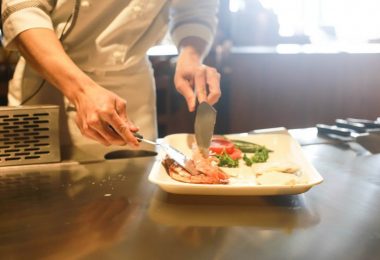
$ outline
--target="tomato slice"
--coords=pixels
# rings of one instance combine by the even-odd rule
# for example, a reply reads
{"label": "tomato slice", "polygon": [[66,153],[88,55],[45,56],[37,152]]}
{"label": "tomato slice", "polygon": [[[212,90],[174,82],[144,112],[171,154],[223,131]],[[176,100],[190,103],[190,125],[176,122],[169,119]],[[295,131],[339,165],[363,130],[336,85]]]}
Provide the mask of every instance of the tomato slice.
{"label": "tomato slice", "polygon": [[234,160],[240,159],[242,156],[242,151],[240,149],[236,148],[235,148],[232,153],[229,154],[230,157]]}
{"label": "tomato slice", "polygon": [[228,140],[219,138],[217,139],[212,139],[211,142],[209,149],[211,151],[217,154],[221,154],[221,153],[225,152],[229,154],[233,153],[235,149],[234,144]]}

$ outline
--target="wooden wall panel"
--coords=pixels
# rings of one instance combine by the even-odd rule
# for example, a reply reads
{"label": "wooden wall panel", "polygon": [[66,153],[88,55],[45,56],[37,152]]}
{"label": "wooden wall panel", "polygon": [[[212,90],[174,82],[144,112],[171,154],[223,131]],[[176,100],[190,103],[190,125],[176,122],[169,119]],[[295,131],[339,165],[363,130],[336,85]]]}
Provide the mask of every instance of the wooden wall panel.
{"label": "wooden wall panel", "polygon": [[374,119],[380,115],[380,54],[270,54],[232,54],[228,65],[231,69],[230,82],[229,132],[241,132],[255,129],[282,126],[290,128],[309,127],[319,123],[333,123],[336,118],[355,117]]}

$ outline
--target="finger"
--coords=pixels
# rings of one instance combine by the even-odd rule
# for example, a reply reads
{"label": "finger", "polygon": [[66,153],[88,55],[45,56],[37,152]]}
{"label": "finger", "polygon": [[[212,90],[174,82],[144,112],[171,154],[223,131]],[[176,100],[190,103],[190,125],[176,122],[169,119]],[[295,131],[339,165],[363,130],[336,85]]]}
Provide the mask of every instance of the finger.
{"label": "finger", "polygon": [[132,120],[127,119],[127,124],[130,130],[130,131],[134,133],[139,131],[140,129],[139,127],[134,124],[134,122],[130,121]]}
{"label": "finger", "polygon": [[138,141],[135,137],[132,132],[129,128],[129,123],[125,121],[114,111],[115,112],[110,115],[106,115],[105,120],[126,143],[131,143],[136,146],[140,145]]}
{"label": "finger", "polygon": [[126,106],[128,101],[122,100],[121,101],[117,100],[115,106],[117,112],[121,119],[125,121],[127,124],[130,130],[130,131],[135,132],[139,131],[139,127],[136,126],[132,121],[128,119]]}
{"label": "finger", "polygon": [[190,81],[182,78],[178,78],[180,79],[175,80],[175,86],[178,92],[182,95],[183,95],[187,103],[188,109],[191,112],[195,110],[196,100],[194,92],[192,85]]}
{"label": "finger", "polygon": [[[94,130],[108,142],[108,143],[116,145],[125,145],[126,141],[115,131],[109,127],[112,124],[108,124],[107,120],[100,118],[97,114],[93,114],[89,119],[87,119],[88,128]],[[90,129],[85,132],[90,133]],[[107,118],[106,114],[101,117],[105,117]],[[116,113],[115,110],[114,113]]]}
{"label": "finger", "polygon": [[94,130],[90,128],[88,128],[86,132],[83,133],[83,135],[96,141],[97,141],[102,144],[106,146],[110,146],[112,144],[109,142],[104,137]]}
{"label": "finger", "polygon": [[206,70],[207,86],[208,84],[209,93],[207,97],[207,102],[211,104],[215,104],[218,101],[221,96],[220,83],[220,75],[215,68],[209,68]]}
{"label": "finger", "polygon": [[125,120],[126,122],[127,120],[127,113],[126,109],[127,105],[127,101],[123,100],[116,100],[115,103],[115,108],[117,112],[121,119]]}
{"label": "finger", "polygon": [[202,68],[197,69],[197,70],[194,77],[194,81],[197,98],[199,103],[203,102],[207,100],[206,78],[206,70],[204,66],[200,67]]}
{"label": "finger", "polygon": [[75,122],[81,132],[82,135],[86,137],[96,141],[106,146],[109,146],[110,144],[110,143],[95,131],[90,128],[86,125],[83,125],[82,120],[77,116],[75,117]]}

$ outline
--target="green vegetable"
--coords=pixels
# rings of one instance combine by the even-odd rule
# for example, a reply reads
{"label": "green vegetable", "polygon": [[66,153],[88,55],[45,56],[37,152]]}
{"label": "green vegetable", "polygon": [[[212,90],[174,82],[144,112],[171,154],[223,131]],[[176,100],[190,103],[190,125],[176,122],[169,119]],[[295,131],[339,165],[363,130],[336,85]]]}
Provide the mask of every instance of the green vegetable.
{"label": "green vegetable", "polygon": [[244,154],[243,159],[245,162],[247,166],[251,166],[253,163],[248,157],[246,154]]}
{"label": "green vegetable", "polygon": [[[244,161],[247,166],[251,166],[255,163],[262,163],[267,161],[269,157],[269,153],[273,151],[266,147],[258,144],[246,141],[238,140],[230,140],[234,145],[235,147],[239,149],[244,153],[243,158]],[[215,155],[219,160],[218,166],[222,167],[226,167],[233,168],[239,167],[239,159],[234,160],[225,152],[219,155]],[[245,153],[252,153],[254,154],[250,157]]]}
{"label": "green vegetable", "polygon": [[244,153],[243,159],[245,162],[247,166],[251,166],[254,163],[259,163],[266,162],[268,159],[270,150],[265,147],[266,146],[261,146],[261,147],[257,149],[253,155],[249,158],[246,153],[245,155]]}
{"label": "green vegetable", "polygon": [[215,155],[219,160],[218,166],[223,167],[233,168],[237,168],[239,166],[239,162],[238,158],[237,160],[232,159],[226,152],[223,152],[223,153],[219,155]]}
{"label": "green vegetable", "polygon": [[230,140],[235,146],[243,152],[246,153],[256,153],[256,152],[261,150],[264,148],[269,152],[273,152],[264,146],[255,143],[239,140]]}
{"label": "green vegetable", "polygon": [[253,156],[251,157],[251,161],[254,163],[259,163],[266,162],[268,160],[269,156],[269,150],[265,147],[261,147],[261,148],[257,150]]}

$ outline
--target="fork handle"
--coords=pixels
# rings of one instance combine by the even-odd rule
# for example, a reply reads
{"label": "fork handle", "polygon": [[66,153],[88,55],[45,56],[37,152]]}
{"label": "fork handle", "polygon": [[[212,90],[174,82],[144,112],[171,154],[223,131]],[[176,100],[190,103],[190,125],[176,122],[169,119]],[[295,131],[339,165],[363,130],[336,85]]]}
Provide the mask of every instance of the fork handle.
{"label": "fork handle", "polygon": [[156,142],[145,139],[144,139],[142,135],[136,132],[132,134],[137,138],[139,142],[143,142],[154,145],[158,145],[158,143],[156,143]]}

